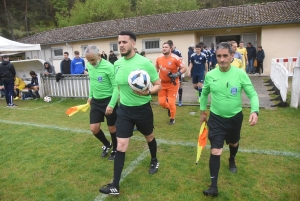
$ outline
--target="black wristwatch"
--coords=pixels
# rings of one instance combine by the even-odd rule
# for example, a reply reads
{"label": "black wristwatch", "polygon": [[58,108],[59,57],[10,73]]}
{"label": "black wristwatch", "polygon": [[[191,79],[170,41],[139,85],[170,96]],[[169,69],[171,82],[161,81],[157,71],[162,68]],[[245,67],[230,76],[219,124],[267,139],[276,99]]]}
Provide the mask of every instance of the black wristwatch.
{"label": "black wristwatch", "polygon": [[257,114],[258,117],[259,113],[256,111],[252,112]]}

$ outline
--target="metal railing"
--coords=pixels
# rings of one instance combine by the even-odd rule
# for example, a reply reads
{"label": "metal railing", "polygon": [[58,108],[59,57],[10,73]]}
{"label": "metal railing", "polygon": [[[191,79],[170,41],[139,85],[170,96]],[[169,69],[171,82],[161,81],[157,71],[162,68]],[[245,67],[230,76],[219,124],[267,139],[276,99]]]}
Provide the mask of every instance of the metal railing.
{"label": "metal railing", "polygon": [[89,92],[89,76],[87,75],[72,75],[68,74],[67,76],[65,73],[57,83],[56,78],[55,76],[46,76],[42,75],[40,76],[41,80],[40,88],[41,94],[42,96],[61,97],[68,98],[66,97],[72,98],[70,97],[77,98],[88,98]]}

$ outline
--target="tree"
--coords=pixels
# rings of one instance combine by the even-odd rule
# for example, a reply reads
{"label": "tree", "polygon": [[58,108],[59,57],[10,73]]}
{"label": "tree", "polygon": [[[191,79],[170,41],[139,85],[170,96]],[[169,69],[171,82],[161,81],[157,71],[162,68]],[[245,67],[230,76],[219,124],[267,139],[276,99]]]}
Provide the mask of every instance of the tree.
{"label": "tree", "polygon": [[84,2],[76,0],[69,13],[67,9],[63,9],[60,13],[56,13],[56,17],[59,27],[69,26],[88,23],[116,19],[124,18],[133,16],[131,10],[131,5],[129,0],[115,1],[117,0],[87,0]]}
{"label": "tree", "polygon": [[13,31],[12,22],[12,17],[10,13],[7,8],[6,0],[3,0],[5,13],[6,18],[7,26],[9,29],[11,34],[11,38],[14,40],[15,40],[14,29]]}

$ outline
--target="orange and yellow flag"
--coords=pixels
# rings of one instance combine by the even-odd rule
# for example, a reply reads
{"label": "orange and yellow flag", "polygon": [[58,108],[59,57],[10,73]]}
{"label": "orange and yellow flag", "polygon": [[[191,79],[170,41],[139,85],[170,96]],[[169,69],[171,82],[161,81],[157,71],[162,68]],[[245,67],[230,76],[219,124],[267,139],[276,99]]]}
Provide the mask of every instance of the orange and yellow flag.
{"label": "orange and yellow flag", "polygon": [[85,104],[76,106],[69,108],[66,112],[66,113],[68,116],[69,117],[80,111],[85,112],[87,111],[90,106],[90,104],[88,103]]}
{"label": "orange and yellow flag", "polygon": [[198,162],[200,159],[201,153],[204,148],[205,148],[207,141],[208,130],[206,122],[203,122],[200,128],[200,130],[198,140],[197,151],[196,164],[198,164]]}

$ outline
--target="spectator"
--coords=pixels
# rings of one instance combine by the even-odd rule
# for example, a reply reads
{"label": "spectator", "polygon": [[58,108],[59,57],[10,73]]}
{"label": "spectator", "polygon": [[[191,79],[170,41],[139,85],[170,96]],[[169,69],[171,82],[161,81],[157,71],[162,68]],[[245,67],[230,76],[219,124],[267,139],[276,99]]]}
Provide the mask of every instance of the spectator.
{"label": "spectator", "polygon": [[7,107],[17,107],[17,105],[13,103],[14,87],[14,77],[16,76],[16,72],[14,67],[13,64],[11,64],[9,60],[9,56],[5,55],[4,54],[2,63],[0,63],[0,80],[1,78],[4,86],[6,102],[7,103]]}
{"label": "spectator", "polygon": [[137,49],[138,48],[134,48],[135,53],[139,53]]}
{"label": "spectator", "polygon": [[64,52],[63,57],[65,58],[61,61],[60,65],[60,69],[62,74],[71,74],[71,62],[72,62],[69,58],[69,54],[68,52]]}
{"label": "spectator", "polygon": [[15,75],[14,86],[14,90],[16,91],[16,95],[14,100],[18,100],[20,97],[20,91],[22,91],[24,89],[26,85],[24,81],[20,78],[16,76]]}
{"label": "spectator", "polygon": [[210,67],[209,71],[210,70],[214,69],[217,63],[216,55],[215,50],[213,42],[211,45],[211,49],[209,51],[211,55],[210,59],[211,57],[210,63],[211,63]]}
{"label": "spectator", "polygon": [[55,73],[56,75],[54,67],[49,63],[51,62],[46,61],[44,64],[44,75],[53,75],[54,77]]}
{"label": "spectator", "polygon": [[146,55],[145,51],[143,51],[141,52],[141,56],[147,57],[146,56]]}
{"label": "spectator", "polygon": [[80,54],[79,51],[74,51],[75,58],[72,60],[71,65],[71,74],[84,74],[85,67],[85,63],[84,59],[80,58]]}
{"label": "spectator", "polygon": [[245,47],[244,49],[244,45],[243,41],[240,41],[239,46],[236,51],[240,53],[241,54],[243,59],[242,62],[243,62],[242,65],[244,67],[242,67],[245,72],[246,70],[246,65],[248,65],[247,51]]}
{"label": "spectator", "polygon": [[109,62],[113,64],[115,64],[113,63],[119,59],[117,57],[112,50],[110,52],[109,58]]}
{"label": "spectator", "polygon": [[190,64],[191,55],[194,53],[194,48],[195,46],[196,45],[192,44],[191,45],[188,49],[188,67]]}
{"label": "spectator", "polygon": [[263,73],[263,61],[265,57],[265,54],[263,48],[262,50],[262,46],[258,46],[258,51],[256,57],[257,61],[257,65],[256,72],[257,74],[258,72],[259,76]]}
{"label": "spectator", "polygon": [[102,58],[106,60],[107,60],[107,54],[103,51],[102,50],[101,58]]}
{"label": "spectator", "polygon": [[[34,71],[30,71],[30,76],[32,77],[31,82],[31,83],[27,85],[28,91],[32,98],[34,99],[38,98],[39,100],[40,96],[38,90],[39,92],[39,89],[38,78],[35,72]],[[35,92],[35,96],[32,91],[33,89]]]}
{"label": "spectator", "polygon": [[247,73],[251,74],[255,74],[254,69],[253,63],[255,58],[256,58],[256,48],[254,47],[253,46],[250,41],[247,45],[247,49],[246,47],[247,52],[248,64],[246,70]]}

